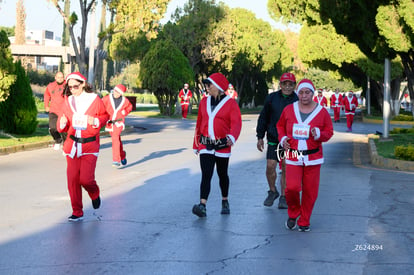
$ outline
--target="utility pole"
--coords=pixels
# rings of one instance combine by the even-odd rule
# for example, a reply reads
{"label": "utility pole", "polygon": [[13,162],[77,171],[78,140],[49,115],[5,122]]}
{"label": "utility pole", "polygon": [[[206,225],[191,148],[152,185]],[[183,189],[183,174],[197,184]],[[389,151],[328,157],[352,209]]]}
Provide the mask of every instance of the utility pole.
{"label": "utility pole", "polygon": [[88,83],[92,85],[93,88],[94,86],[94,54],[95,50],[96,22],[96,2],[95,0],[91,9],[91,13],[90,22],[91,22],[90,27],[91,25],[90,32],[90,36],[89,55],[88,78]]}
{"label": "utility pole", "polygon": [[366,100],[367,110],[367,114],[370,115],[371,113],[371,102],[370,85],[370,78],[371,77],[367,76],[367,87]]}
{"label": "utility pole", "polygon": [[390,94],[391,70],[391,66],[390,61],[387,57],[385,60],[384,67],[384,90],[383,111],[383,138],[387,139],[389,136],[390,113]]}

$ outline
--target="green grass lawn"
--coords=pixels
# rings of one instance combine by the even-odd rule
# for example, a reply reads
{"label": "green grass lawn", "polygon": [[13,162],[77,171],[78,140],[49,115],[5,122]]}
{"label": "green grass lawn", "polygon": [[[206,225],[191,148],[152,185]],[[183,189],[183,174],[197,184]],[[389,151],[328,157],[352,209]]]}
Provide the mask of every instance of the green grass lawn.
{"label": "green grass lawn", "polygon": [[395,146],[404,145],[410,145],[408,144],[414,145],[414,134],[390,134],[389,137],[390,137],[390,141],[382,141],[379,139],[374,139],[378,154],[383,157],[387,158],[396,159],[395,155],[394,154],[394,150]]}

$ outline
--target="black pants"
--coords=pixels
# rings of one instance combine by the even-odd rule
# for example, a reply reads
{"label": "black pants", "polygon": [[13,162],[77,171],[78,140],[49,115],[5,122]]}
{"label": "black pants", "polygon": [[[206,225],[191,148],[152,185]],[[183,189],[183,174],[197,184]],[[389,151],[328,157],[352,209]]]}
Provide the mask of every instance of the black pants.
{"label": "black pants", "polygon": [[56,143],[61,143],[66,140],[66,133],[59,133],[57,130],[57,123],[58,115],[50,112],[49,115],[49,131],[55,142]]}
{"label": "black pants", "polygon": [[219,183],[221,191],[222,197],[228,197],[229,187],[229,181],[228,170],[229,158],[223,158],[210,154],[200,154],[200,164],[202,175],[200,187],[200,198],[207,200],[210,192],[211,186],[211,180],[213,175],[214,169],[215,164],[216,166],[217,172],[219,179]]}

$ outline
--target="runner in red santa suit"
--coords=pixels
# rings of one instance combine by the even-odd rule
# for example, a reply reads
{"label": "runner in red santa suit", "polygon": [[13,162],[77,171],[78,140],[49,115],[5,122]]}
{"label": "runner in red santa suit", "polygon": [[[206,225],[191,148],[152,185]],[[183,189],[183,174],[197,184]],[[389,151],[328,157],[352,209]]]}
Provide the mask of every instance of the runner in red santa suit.
{"label": "runner in red santa suit", "polygon": [[238,94],[236,90],[235,90],[233,85],[231,84],[230,83],[226,92],[226,95],[228,95],[232,98],[236,100],[238,99]]}
{"label": "runner in red santa suit", "polygon": [[352,132],[352,126],[356,109],[357,106],[358,108],[358,102],[357,98],[353,95],[353,91],[349,91],[347,96],[343,99],[342,103],[344,110],[345,108],[345,113],[347,120],[347,132]]}
{"label": "runner in red santa suit", "polygon": [[184,88],[180,90],[179,94],[180,102],[182,110],[182,117],[183,119],[187,118],[188,111],[190,102],[192,97],[192,93],[190,89],[189,91],[189,84],[185,83],[184,86]]}
{"label": "runner in red santa suit", "polygon": [[[299,101],[287,106],[283,111],[277,127],[280,143],[283,147],[285,151],[279,152],[279,156],[285,158],[286,164],[286,188],[285,193],[288,206],[288,219],[285,224],[287,228],[293,230],[298,225],[300,231],[310,231],[310,219],[314,205],[318,195],[321,165],[324,161],[322,147],[322,143],[327,141],[333,136],[333,128],[331,119],[327,110],[312,100],[315,89],[313,83],[308,79],[304,79],[297,85],[297,90]],[[302,198],[300,193],[302,190]]]}
{"label": "runner in red santa suit", "polygon": [[330,106],[332,110],[333,108],[334,114],[334,122],[340,122],[340,111],[342,106],[341,106],[343,98],[341,94],[339,93],[339,89],[335,89],[335,93],[333,94],[332,95],[330,99]]}
{"label": "runner in red santa suit", "polygon": [[113,159],[112,166],[119,169],[122,165],[127,165],[126,153],[123,148],[121,137],[121,133],[125,128],[125,117],[131,112],[133,107],[129,100],[123,95],[127,90],[125,86],[121,84],[117,84],[112,93],[108,95],[103,98],[103,102],[106,110],[109,115],[109,119],[106,126],[105,130],[110,132],[112,139],[112,157]]}
{"label": "runner in red santa suit", "polygon": [[313,101],[314,100],[317,103],[323,107],[327,108],[327,101],[326,97],[323,96],[323,92],[322,89],[318,89],[318,95],[314,97]]}
{"label": "runner in red santa suit", "polygon": [[199,155],[202,175],[200,187],[200,203],[193,206],[192,212],[199,217],[206,217],[206,204],[210,191],[212,178],[214,170],[214,166],[216,166],[222,198],[222,207],[221,214],[230,214],[230,210],[228,201],[229,183],[228,168],[231,151],[231,146],[234,145],[240,134],[242,125],[240,109],[236,101],[225,94],[227,88],[229,83],[225,76],[220,73],[214,73],[204,80],[209,96],[200,101],[193,145],[194,152]]}
{"label": "runner in red santa suit", "polygon": [[94,93],[88,85],[84,76],[78,72],[70,73],[66,78],[66,85],[64,93],[67,96],[62,111],[58,117],[57,128],[59,132],[67,132],[68,136],[63,146],[63,151],[66,157],[67,163],[67,179],[70,198],[73,211],[68,221],[79,221],[83,219],[82,187],[87,191],[92,201],[92,205],[94,209],[99,209],[101,202],[99,188],[95,180],[95,169],[100,146],[99,137],[100,128],[105,125],[108,119],[104,104],[97,94]]}

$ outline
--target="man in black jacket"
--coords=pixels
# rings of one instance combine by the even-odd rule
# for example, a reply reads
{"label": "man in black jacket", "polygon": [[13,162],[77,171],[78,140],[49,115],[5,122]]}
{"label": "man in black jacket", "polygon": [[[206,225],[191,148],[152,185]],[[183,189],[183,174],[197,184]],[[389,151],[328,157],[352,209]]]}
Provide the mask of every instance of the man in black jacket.
{"label": "man in black jacket", "polygon": [[[276,125],[281,115],[284,108],[288,105],[293,103],[299,99],[294,91],[296,86],[296,80],[294,74],[290,73],[284,73],[280,79],[280,84],[281,90],[272,93],[267,96],[265,100],[264,106],[259,116],[256,131],[258,140],[257,143],[257,149],[262,152],[264,149],[264,140],[265,133],[267,138],[267,153],[266,157],[267,161],[266,172],[266,176],[269,187],[268,195],[264,202],[264,206],[272,206],[274,201],[279,197],[279,193],[276,187],[276,181],[277,177],[276,170],[276,166],[280,160],[278,159],[276,150],[278,146],[278,134],[276,129]],[[284,190],[286,185],[285,178],[285,169],[282,162],[281,187],[281,194],[278,206],[279,209],[288,209],[284,194]]]}

